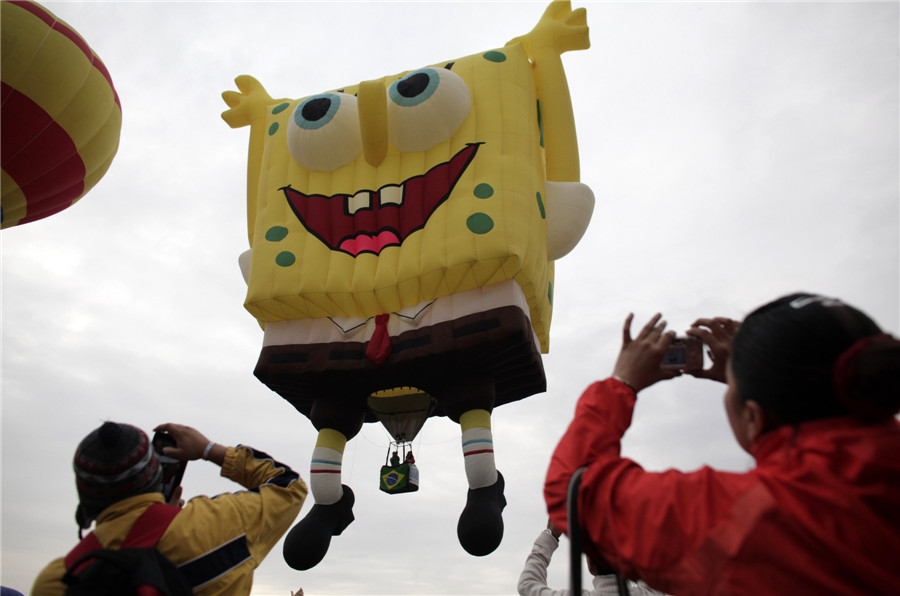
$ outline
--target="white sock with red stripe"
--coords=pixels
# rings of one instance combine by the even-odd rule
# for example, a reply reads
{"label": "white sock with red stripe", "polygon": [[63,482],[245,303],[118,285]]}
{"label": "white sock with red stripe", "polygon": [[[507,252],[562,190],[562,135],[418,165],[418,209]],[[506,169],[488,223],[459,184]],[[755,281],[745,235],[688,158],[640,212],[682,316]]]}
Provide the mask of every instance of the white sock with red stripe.
{"label": "white sock with red stripe", "polygon": [[485,410],[471,410],[460,416],[460,423],[462,430],[462,444],[466,474],[470,490],[493,485],[498,479],[495,463],[492,434],[490,426],[490,413]]}
{"label": "white sock with red stripe", "polygon": [[316,504],[329,505],[337,502],[343,495],[341,476],[342,461],[346,438],[340,432],[330,429],[322,429],[319,433],[316,446],[313,452],[310,469],[310,488]]}

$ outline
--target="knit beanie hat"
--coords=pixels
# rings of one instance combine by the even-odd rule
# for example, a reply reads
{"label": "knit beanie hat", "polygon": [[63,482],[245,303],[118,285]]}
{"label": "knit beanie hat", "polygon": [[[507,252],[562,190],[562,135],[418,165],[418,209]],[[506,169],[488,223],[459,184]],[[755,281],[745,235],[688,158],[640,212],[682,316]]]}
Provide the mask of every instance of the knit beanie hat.
{"label": "knit beanie hat", "polygon": [[82,529],[88,528],[93,520],[107,507],[121,500],[139,494],[162,491],[163,481],[162,468],[147,436],[141,429],[127,424],[106,422],[82,440],[76,451],[73,464],[80,502],[76,514],[76,520]]}

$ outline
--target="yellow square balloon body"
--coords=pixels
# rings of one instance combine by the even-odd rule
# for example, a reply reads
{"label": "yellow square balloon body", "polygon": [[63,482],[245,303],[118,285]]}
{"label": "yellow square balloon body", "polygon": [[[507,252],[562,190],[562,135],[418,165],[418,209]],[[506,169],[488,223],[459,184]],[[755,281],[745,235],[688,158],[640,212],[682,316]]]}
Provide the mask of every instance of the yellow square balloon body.
{"label": "yellow square balloon body", "polygon": [[[402,152],[389,145],[383,160],[376,167],[367,162],[362,151],[354,160],[332,171],[309,170],[297,163],[289,151],[286,137],[292,115],[302,100],[281,100],[268,106],[260,166],[255,213],[250,202],[252,256],[245,307],[265,326],[265,322],[332,317],[370,317],[393,312],[434,299],[511,280],[520,286],[529,307],[532,326],[543,352],[547,352],[552,305],[553,263],[548,259],[544,184],[545,170],[537,94],[532,64],[522,43],[434,65],[435,69],[448,67],[464,81],[471,95],[472,108],[452,137],[426,150]],[[286,197],[285,187],[307,195],[318,195],[338,202],[365,190],[372,191],[422,176],[466,151],[476,151],[446,198],[440,202],[421,227],[405,237],[399,245],[389,245],[376,252],[349,253],[329,247],[300,221]],[[409,72],[382,79],[385,89]],[[342,93],[355,95],[358,85],[341,88]]]}

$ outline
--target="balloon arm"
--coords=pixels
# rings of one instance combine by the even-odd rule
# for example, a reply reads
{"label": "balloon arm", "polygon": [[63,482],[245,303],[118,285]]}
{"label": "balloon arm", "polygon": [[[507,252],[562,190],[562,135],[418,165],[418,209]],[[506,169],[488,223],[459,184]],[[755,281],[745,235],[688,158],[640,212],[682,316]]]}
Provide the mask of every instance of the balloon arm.
{"label": "balloon arm", "polygon": [[222,113],[222,117],[231,128],[251,126],[248,156],[247,196],[247,215],[249,243],[252,247],[257,207],[257,194],[266,130],[266,118],[271,106],[289,101],[285,99],[279,100],[273,99],[259,82],[253,76],[241,75],[234,80],[239,91],[226,91],[222,93],[223,99],[230,109]]}
{"label": "balloon arm", "polygon": [[252,250],[248,250],[239,255],[238,261],[239,267],[245,283],[249,285],[250,267],[252,255]]}
{"label": "balloon arm", "polygon": [[560,54],[569,51],[587,49],[590,45],[585,8],[571,10],[570,2],[566,0],[551,3],[534,29],[526,35],[515,38],[505,45],[523,43],[534,66],[543,129],[548,180],[576,182],[580,180],[580,168],[574,118],[569,90]]}
{"label": "balloon arm", "polygon": [[583,236],[591,219],[595,202],[593,193],[587,185],[579,182],[559,182],[545,181],[547,220],[547,251],[549,260],[557,260],[568,254],[576,246]]}
{"label": "balloon arm", "polygon": [[222,113],[222,118],[233,128],[238,128],[249,125],[264,124],[268,107],[276,102],[267,92],[259,81],[249,75],[241,75],[234,80],[239,91],[226,91],[222,93],[223,99],[230,109]]}

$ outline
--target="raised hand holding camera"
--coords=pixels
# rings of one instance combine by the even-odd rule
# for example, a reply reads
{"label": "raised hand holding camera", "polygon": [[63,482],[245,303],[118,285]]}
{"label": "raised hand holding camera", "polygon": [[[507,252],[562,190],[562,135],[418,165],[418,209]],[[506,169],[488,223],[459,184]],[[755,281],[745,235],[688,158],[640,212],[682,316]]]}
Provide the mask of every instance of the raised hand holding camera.
{"label": "raised hand holding camera", "polygon": [[221,466],[224,461],[227,447],[211,441],[199,431],[190,426],[173,423],[165,423],[154,428],[154,435],[152,443],[162,465],[164,474],[164,494],[166,501],[172,504],[177,504],[180,500],[181,489],[180,485],[188,460],[205,459]]}
{"label": "raised hand holding camera", "polygon": [[226,446],[211,441],[199,431],[190,426],[173,423],[165,423],[156,427],[153,431],[167,433],[175,439],[177,445],[165,447],[163,453],[174,458],[188,461],[192,460],[205,459],[222,466],[227,449]]}
{"label": "raised hand holding camera", "polygon": [[623,329],[623,343],[613,371],[613,377],[625,382],[637,392],[662,380],[666,380],[682,375],[678,368],[662,368],[663,359],[675,336],[674,331],[665,332],[667,322],[661,320],[662,315],[657,312],[635,337],[631,337],[631,326],[634,316],[632,312],[626,318]]}
{"label": "raised hand holding camera", "polygon": [[708,379],[726,383],[726,367],[730,357],[732,341],[740,326],[740,322],[726,317],[717,317],[713,318],[701,318],[696,320],[687,332],[689,336],[697,338],[707,346],[707,352],[712,362],[712,366],[707,369],[701,369],[685,371],[695,377]]}

